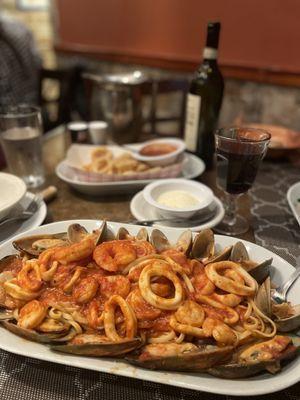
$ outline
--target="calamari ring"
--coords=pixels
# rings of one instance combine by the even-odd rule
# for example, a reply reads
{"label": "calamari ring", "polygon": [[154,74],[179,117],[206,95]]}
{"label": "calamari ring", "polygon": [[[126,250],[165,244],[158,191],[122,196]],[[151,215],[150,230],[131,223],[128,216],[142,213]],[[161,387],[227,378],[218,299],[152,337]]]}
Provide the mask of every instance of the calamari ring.
{"label": "calamari ring", "polygon": [[64,285],[63,290],[65,293],[70,293],[72,290],[74,285],[80,277],[84,269],[84,268],[79,266],[77,267],[76,267],[72,277],[71,278],[68,282]]}
{"label": "calamari ring", "polygon": [[59,262],[64,265],[84,259],[92,255],[95,248],[95,243],[92,237],[88,237],[78,243],[75,243],[69,246],[65,247],[59,247],[53,255],[53,259]]}
{"label": "calamari ring", "polygon": [[22,307],[19,313],[18,322],[18,326],[19,326],[26,329],[33,329],[40,325],[46,316],[47,312],[47,308],[42,305],[42,303],[37,300],[32,300],[26,304]]}
{"label": "calamari ring", "polygon": [[148,336],[147,341],[149,343],[166,343],[172,341],[176,338],[176,334],[174,330],[172,330],[168,332],[163,332],[161,335],[157,336]]}
{"label": "calamari ring", "polygon": [[104,327],[106,335],[110,340],[114,342],[123,341],[124,338],[119,335],[116,330],[116,326],[115,311],[117,307],[120,307],[125,320],[125,331],[126,329],[125,339],[133,339],[136,335],[137,329],[137,321],[134,313],[131,307],[122,297],[118,295],[114,295],[105,303],[104,308]]}
{"label": "calamari ring", "polygon": [[91,170],[94,172],[101,173],[105,173],[109,172],[112,166],[112,161],[107,158],[104,157],[100,158],[94,159],[91,165]]}
{"label": "calamari ring", "polygon": [[46,264],[40,264],[40,270],[42,279],[46,282],[51,281],[53,278],[55,274],[58,267],[58,263],[57,261],[53,261],[51,267],[47,269],[47,268]]}
{"label": "calamari ring", "polygon": [[[245,296],[252,296],[256,293],[257,289],[257,282],[239,265],[233,262],[229,261],[221,261],[213,263],[207,265],[205,270],[208,277],[217,287],[227,292],[238,295]],[[244,284],[241,283],[224,276],[220,274],[227,269],[235,270],[244,280]]]}
{"label": "calamari ring", "polygon": [[224,322],[227,324],[231,325],[236,323],[239,319],[239,315],[236,310],[221,303],[212,298],[212,297],[204,295],[196,294],[195,298],[198,302],[206,304],[214,308],[220,309],[224,311]]}
{"label": "calamari ring", "polygon": [[40,295],[40,292],[33,292],[19,286],[16,279],[12,279],[12,280],[4,282],[3,286],[7,294],[9,295],[15,299],[19,300],[28,301],[32,300]]}
{"label": "calamari ring", "polygon": [[105,158],[109,160],[110,160],[113,158],[113,154],[112,153],[108,148],[104,146],[101,146],[97,148],[91,153],[91,160],[93,161],[98,159]]}
{"label": "calamari ring", "polygon": [[32,292],[39,291],[43,283],[42,280],[39,266],[37,260],[29,260],[27,261],[26,261],[22,268],[19,272],[17,276],[17,279],[20,286]]}
{"label": "calamari ring", "polygon": [[223,304],[230,307],[236,307],[242,301],[242,297],[235,294],[224,294],[212,293],[210,296],[210,297]]}
{"label": "calamari ring", "polygon": [[205,332],[202,328],[196,327],[191,325],[183,324],[177,321],[175,316],[173,315],[172,315],[169,322],[171,328],[175,330],[177,332],[187,335],[189,335],[200,338],[207,337],[206,333]]}
{"label": "calamari ring", "polygon": [[[171,267],[166,266],[165,263],[155,262],[153,264],[145,267],[142,271],[139,280],[139,287],[142,295],[145,300],[154,307],[159,308],[165,310],[173,310],[178,308],[182,301],[184,296],[184,292],[183,287],[179,279],[176,274],[172,271]],[[175,289],[175,293],[173,298],[164,298],[153,293],[151,286],[151,278],[155,276],[163,276],[168,279],[173,283]]]}

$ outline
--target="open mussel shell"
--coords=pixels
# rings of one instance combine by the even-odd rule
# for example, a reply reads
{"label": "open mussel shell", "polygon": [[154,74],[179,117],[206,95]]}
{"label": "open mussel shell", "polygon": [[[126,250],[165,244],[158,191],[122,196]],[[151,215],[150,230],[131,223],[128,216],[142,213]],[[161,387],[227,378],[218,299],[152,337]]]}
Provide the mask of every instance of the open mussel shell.
{"label": "open mussel shell", "polygon": [[157,229],[153,229],[150,240],[151,243],[159,253],[160,253],[171,248],[171,245],[169,241],[162,231],[161,231]]}
{"label": "open mussel shell", "polygon": [[193,236],[191,230],[186,230],[181,234],[177,240],[175,247],[178,250],[184,253],[184,254],[188,254],[190,251],[192,247],[193,241]]}
{"label": "open mussel shell", "polygon": [[76,223],[69,225],[68,229],[67,234],[68,232],[68,238],[71,243],[77,243],[81,241],[88,235],[88,231],[81,225],[77,223]]}
{"label": "open mussel shell", "polygon": [[79,355],[90,356],[101,356],[112,357],[124,354],[134,350],[140,346],[142,342],[141,338],[133,338],[135,339],[120,341],[122,342],[112,342],[94,343],[76,344],[56,345],[52,345],[51,349],[56,351],[73,354]]}
{"label": "open mussel shell", "polygon": [[280,356],[273,360],[263,361],[255,363],[248,364],[244,363],[240,364],[236,363],[231,363],[221,365],[217,365],[210,368],[205,372],[207,372],[212,375],[219,378],[232,379],[244,378],[249,377],[256,375],[261,372],[267,370],[272,373],[276,372],[281,369],[279,362],[292,359],[297,355],[297,349],[293,346],[289,346]]}
{"label": "open mussel shell", "polygon": [[206,265],[212,263],[221,261],[228,260],[230,256],[232,248],[232,246],[227,246],[229,247],[224,248],[221,252],[203,261],[204,264]]}
{"label": "open mussel shell", "polygon": [[96,237],[96,245],[97,245],[103,242],[108,241],[114,240],[116,238],[114,232],[107,226],[107,222],[104,220],[101,224],[101,226],[95,231]]}
{"label": "open mussel shell", "polygon": [[147,229],[144,227],[142,227],[138,232],[136,236],[136,239],[139,240],[144,241],[148,241],[149,239],[149,237]]}
{"label": "open mussel shell", "polygon": [[33,256],[37,256],[45,250],[49,248],[59,246],[63,246],[69,244],[67,233],[56,233],[58,234],[39,235],[35,235],[31,236],[23,237],[14,241],[13,242],[13,246],[18,250]]}
{"label": "open mussel shell", "polygon": [[13,311],[5,309],[0,309],[0,321],[6,321],[13,320],[15,319]]}
{"label": "open mussel shell", "polygon": [[271,293],[271,284],[270,277],[267,277],[267,278],[259,287],[254,300],[257,306],[263,313],[269,317],[273,316],[272,315]]}
{"label": "open mussel shell", "polygon": [[213,346],[206,346],[197,350],[195,350],[177,355],[179,356],[161,357],[145,358],[141,357],[142,352],[138,355],[129,354],[125,359],[132,364],[148,369],[157,370],[187,371],[196,372],[205,370],[227,359],[231,354],[233,350],[232,346],[221,347]]}
{"label": "open mussel shell", "polygon": [[127,238],[131,236],[129,232],[126,228],[122,227],[120,227],[117,233],[116,238],[118,240],[124,240],[129,239]]}
{"label": "open mussel shell", "polygon": [[238,241],[233,245],[232,250],[230,256],[230,261],[237,262],[241,262],[247,260],[249,260],[249,255],[247,250],[245,246],[242,242]]}
{"label": "open mussel shell", "polygon": [[21,337],[35,342],[48,344],[55,343],[57,339],[63,338],[62,337],[63,333],[59,333],[45,334],[39,333],[33,330],[25,329],[20,327],[14,323],[6,321],[1,321],[2,325],[8,330],[13,333]]}
{"label": "open mussel shell", "polygon": [[[14,266],[16,266],[19,264],[20,267],[22,264],[22,260],[20,256],[15,254],[14,255],[10,255],[3,257],[0,261],[0,273],[4,271],[10,271],[14,269]],[[1,278],[0,281],[1,283]]]}
{"label": "open mussel shell", "polygon": [[293,308],[294,315],[287,318],[278,319],[274,320],[275,323],[279,332],[290,332],[296,330],[300,328],[300,305],[294,305]]}
{"label": "open mussel shell", "polygon": [[194,240],[191,251],[191,255],[192,257],[200,260],[204,259],[208,259],[212,257],[214,255],[215,249],[214,234],[212,230],[210,229],[206,229],[198,233]]}
{"label": "open mussel shell", "polygon": [[259,283],[263,282],[270,274],[273,260],[274,259],[270,258],[256,265],[252,268],[248,269],[247,272]]}

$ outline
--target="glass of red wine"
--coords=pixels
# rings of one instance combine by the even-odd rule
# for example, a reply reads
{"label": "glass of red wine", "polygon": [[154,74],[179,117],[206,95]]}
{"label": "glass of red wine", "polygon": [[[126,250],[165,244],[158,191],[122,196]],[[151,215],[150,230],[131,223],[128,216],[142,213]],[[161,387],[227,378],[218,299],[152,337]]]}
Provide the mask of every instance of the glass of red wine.
{"label": "glass of red wine", "polygon": [[228,235],[236,235],[244,233],[249,229],[249,224],[245,218],[237,214],[237,198],[249,190],[253,184],[261,161],[266,153],[271,136],[268,132],[260,129],[236,127],[218,129],[215,133],[217,164],[217,186],[225,192],[225,217],[218,226],[214,228],[217,232]]}

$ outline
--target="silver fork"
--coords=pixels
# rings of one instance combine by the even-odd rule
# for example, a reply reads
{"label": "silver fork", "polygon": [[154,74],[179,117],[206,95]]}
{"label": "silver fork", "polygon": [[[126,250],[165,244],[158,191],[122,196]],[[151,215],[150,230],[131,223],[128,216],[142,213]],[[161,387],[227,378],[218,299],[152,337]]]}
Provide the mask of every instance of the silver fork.
{"label": "silver fork", "polygon": [[41,196],[37,194],[34,197],[26,208],[26,209],[20,212],[10,214],[7,218],[0,222],[0,227],[6,224],[7,223],[9,223],[20,220],[26,220],[30,218],[39,208],[42,201],[42,200]]}
{"label": "silver fork", "polygon": [[290,289],[300,275],[300,256],[296,258],[296,268],[295,270],[288,279],[288,280],[281,285],[276,289],[273,289],[271,293],[272,297],[272,299],[276,301],[278,303],[286,302],[287,298],[287,294]]}

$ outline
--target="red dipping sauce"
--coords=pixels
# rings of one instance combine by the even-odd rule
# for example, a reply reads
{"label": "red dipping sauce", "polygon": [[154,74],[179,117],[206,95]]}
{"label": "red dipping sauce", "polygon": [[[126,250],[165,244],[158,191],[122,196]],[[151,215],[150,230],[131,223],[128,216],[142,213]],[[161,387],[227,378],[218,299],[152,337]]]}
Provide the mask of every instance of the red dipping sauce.
{"label": "red dipping sauce", "polygon": [[172,144],[168,143],[159,142],[153,143],[144,146],[139,152],[140,155],[147,156],[159,156],[168,154],[173,152],[177,150],[179,148],[178,147]]}

